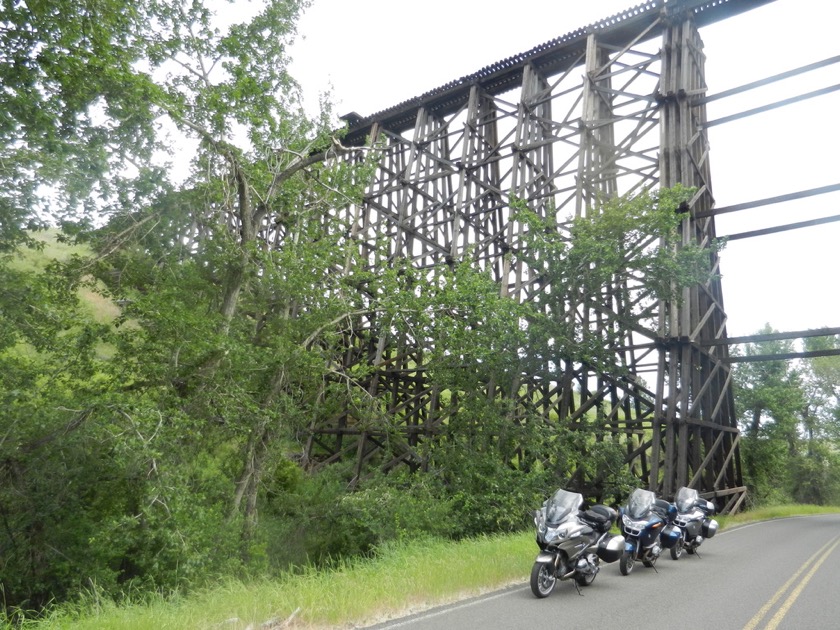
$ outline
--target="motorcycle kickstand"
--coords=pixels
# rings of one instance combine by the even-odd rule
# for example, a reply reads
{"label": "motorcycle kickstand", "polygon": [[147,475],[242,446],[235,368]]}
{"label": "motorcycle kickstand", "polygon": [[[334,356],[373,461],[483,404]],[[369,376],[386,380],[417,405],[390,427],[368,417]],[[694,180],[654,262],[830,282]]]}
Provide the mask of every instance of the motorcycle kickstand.
{"label": "motorcycle kickstand", "polygon": [[574,580],[575,587],[577,591],[578,595],[582,596],[584,595],[580,588],[579,584],[578,584],[577,580]]}

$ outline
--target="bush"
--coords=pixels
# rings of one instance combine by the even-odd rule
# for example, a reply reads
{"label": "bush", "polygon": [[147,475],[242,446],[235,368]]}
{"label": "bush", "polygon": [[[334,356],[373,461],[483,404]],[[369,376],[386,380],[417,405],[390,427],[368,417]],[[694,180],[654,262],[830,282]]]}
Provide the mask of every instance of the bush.
{"label": "bush", "polygon": [[450,504],[438,496],[427,478],[397,473],[370,481],[352,493],[335,467],[316,474],[302,478],[294,490],[271,497],[269,513],[260,528],[265,541],[268,564],[272,571],[281,571],[296,565],[323,565],[338,560],[371,554],[384,544],[429,536],[448,537],[453,531],[453,520]]}

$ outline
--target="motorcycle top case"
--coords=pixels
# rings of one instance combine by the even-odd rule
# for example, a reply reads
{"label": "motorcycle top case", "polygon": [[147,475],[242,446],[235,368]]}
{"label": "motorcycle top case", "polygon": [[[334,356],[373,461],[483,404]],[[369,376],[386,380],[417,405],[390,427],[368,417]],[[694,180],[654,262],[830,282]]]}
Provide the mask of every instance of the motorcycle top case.
{"label": "motorcycle top case", "polygon": [[662,530],[660,534],[660,540],[663,547],[668,548],[674,547],[680,539],[680,529],[673,524],[667,524]]}
{"label": "motorcycle top case", "polygon": [[616,519],[616,513],[613,509],[603,505],[598,504],[580,514],[581,520],[591,526],[600,533],[608,532]]}
{"label": "motorcycle top case", "polygon": [[616,535],[603,540],[598,544],[597,555],[604,562],[609,563],[617,561],[621,556],[625,549],[625,540],[623,535]]}
{"label": "motorcycle top case", "polygon": [[716,534],[718,527],[718,522],[714,519],[704,519],[702,525],[702,535],[706,538],[712,538]]}

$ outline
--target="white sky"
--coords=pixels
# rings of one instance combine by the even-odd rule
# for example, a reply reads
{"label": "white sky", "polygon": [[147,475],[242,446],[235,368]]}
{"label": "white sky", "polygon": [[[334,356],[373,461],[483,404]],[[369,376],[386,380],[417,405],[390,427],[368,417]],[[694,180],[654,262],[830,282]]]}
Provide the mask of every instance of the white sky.
{"label": "white sky", "polygon": [[[303,39],[294,47],[292,72],[312,100],[329,87],[338,113],[374,114],[502,59],[639,4],[632,0],[417,0],[316,0],[298,25]],[[840,325],[840,300],[837,272],[840,267],[840,222],[732,242],[722,254],[723,289],[729,336],[752,334],[767,323],[781,332]],[[712,181],[718,208],[813,187],[840,183],[840,91],[710,129]],[[833,0],[779,0],[701,30],[706,56],[706,76],[711,94],[840,54],[840,3]],[[840,192],[782,205],[766,206],[718,217],[717,233],[723,235],[840,213]],[[808,91],[840,83],[840,63],[818,72],[708,105],[709,120]]]}

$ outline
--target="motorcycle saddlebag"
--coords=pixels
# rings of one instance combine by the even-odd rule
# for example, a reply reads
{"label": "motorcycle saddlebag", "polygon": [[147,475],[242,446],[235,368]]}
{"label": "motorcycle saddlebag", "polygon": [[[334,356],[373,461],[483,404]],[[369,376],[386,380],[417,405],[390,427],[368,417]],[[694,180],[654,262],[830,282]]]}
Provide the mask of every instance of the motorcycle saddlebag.
{"label": "motorcycle saddlebag", "polygon": [[597,551],[598,557],[604,562],[609,563],[617,561],[621,556],[625,549],[625,538],[621,535],[616,535],[600,541]]}
{"label": "motorcycle saddlebag", "polygon": [[676,545],[680,538],[680,529],[673,524],[667,524],[662,530],[660,534],[660,539],[661,543],[664,548],[671,548]]}
{"label": "motorcycle saddlebag", "polygon": [[716,533],[718,528],[718,524],[716,520],[707,518],[703,520],[702,527],[702,535],[706,538],[712,538]]}

